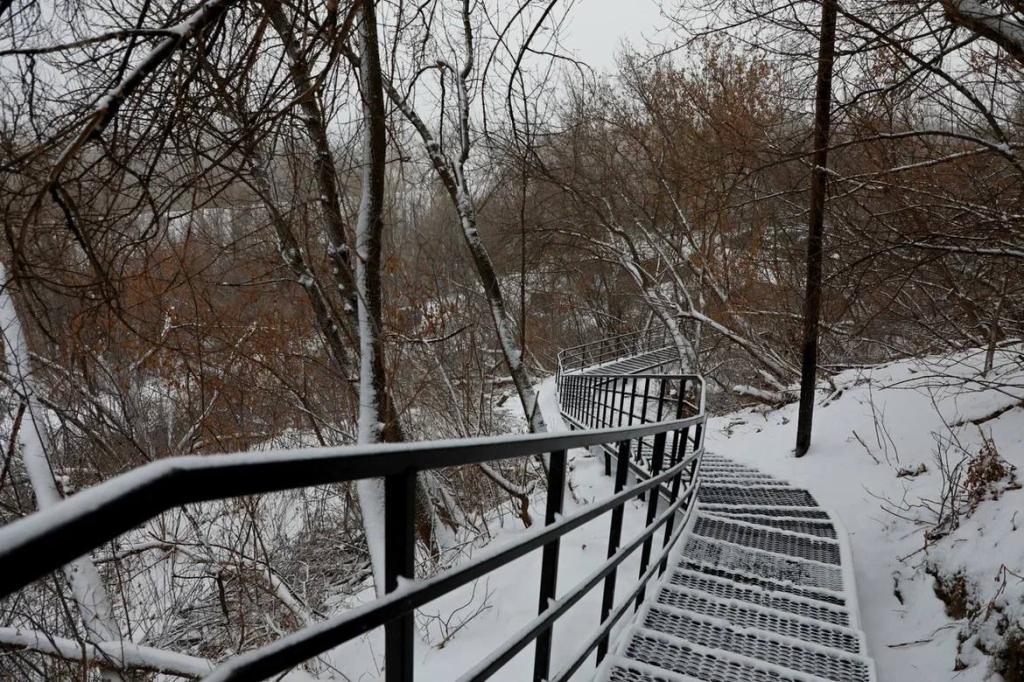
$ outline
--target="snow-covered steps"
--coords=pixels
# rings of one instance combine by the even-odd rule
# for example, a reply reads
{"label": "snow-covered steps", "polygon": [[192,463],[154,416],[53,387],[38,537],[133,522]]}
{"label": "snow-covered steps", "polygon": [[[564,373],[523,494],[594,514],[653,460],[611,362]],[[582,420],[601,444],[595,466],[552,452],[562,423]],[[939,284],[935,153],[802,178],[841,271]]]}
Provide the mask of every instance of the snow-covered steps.
{"label": "snow-covered steps", "polygon": [[778,612],[794,615],[833,625],[849,626],[851,622],[850,615],[842,603],[838,604],[773,588],[769,583],[754,585],[706,572],[678,567],[668,575],[664,585],[666,591],[675,588],[695,590],[717,598],[759,606]]}
{"label": "snow-covered steps", "polygon": [[721,518],[727,520],[736,520],[748,523],[797,533],[805,535],[809,535],[832,539],[837,539],[836,531],[828,519],[775,516],[746,513],[720,512],[716,511],[703,515],[710,518]]}
{"label": "snow-covered steps", "polygon": [[811,507],[817,507],[817,502],[808,491],[786,487],[759,487],[735,485],[709,484],[702,485],[699,494],[699,501],[711,504]]}
{"label": "snow-covered steps", "polygon": [[665,585],[658,595],[657,602],[650,607],[655,614],[662,614],[667,618],[676,613],[713,618],[728,622],[731,627],[756,629],[824,646],[832,647],[856,654],[863,653],[863,642],[859,632],[843,627],[788,613],[784,613],[738,600],[723,599],[695,590]]}
{"label": "snow-covered steps", "polygon": [[843,567],[851,560],[840,532],[810,493],[748,467],[708,455],[702,463],[699,502],[672,563],[638,611],[632,624],[618,637],[612,651],[600,669],[598,679],[619,682],[874,682],[874,662],[868,657],[863,633],[858,629],[851,572]]}

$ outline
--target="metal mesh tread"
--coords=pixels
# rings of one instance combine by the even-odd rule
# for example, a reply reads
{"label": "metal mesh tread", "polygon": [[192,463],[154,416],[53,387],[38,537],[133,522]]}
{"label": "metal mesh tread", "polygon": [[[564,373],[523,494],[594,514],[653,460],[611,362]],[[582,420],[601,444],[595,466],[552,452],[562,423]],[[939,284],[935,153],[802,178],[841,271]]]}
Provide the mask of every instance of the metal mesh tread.
{"label": "metal mesh tread", "polygon": [[600,678],[608,682],[689,682],[696,678],[678,676],[652,666],[647,666],[635,661],[624,659],[612,658],[607,665],[607,672]]}
{"label": "metal mesh tread", "polygon": [[799,597],[814,600],[841,607],[845,605],[845,599],[840,593],[824,590],[818,590],[806,588],[787,582],[746,573],[741,570],[729,570],[714,565],[691,560],[684,557],[680,565],[681,568],[732,581],[738,584],[755,587],[769,591],[786,593]]}
{"label": "metal mesh tread", "polygon": [[644,620],[644,626],[668,637],[660,644],[667,647],[672,639],[678,639],[697,644],[707,648],[728,652],[824,678],[844,682],[870,682],[870,666],[857,656],[800,644],[783,638],[769,639],[757,633],[734,629],[710,620],[694,618],[682,614],[662,612],[648,612]]}
{"label": "metal mesh tread", "polygon": [[[623,653],[625,657],[676,673],[708,682],[804,682],[808,678],[798,674],[788,675],[771,667],[757,665],[756,661],[745,660],[682,640],[668,638],[649,631],[636,631]],[[660,679],[673,680],[667,677]]]}
{"label": "metal mesh tread", "polygon": [[825,626],[812,620],[794,617],[769,610],[745,605],[739,602],[720,600],[691,591],[663,590],[658,594],[657,603],[651,606],[652,611],[665,611],[669,617],[677,610],[718,619],[727,622],[734,627],[764,630],[795,639],[856,654],[861,653],[861,641],[855,632],[848,629]]}
{"label": "metal mesh tread", "polygon": [[766,487],[781,486],[787,486],[791,485],[786,481],[768,477],[754,475],[741,472],[730,472],[726,473],[722,472],[708,471],[702,468],[701,473],[704,480],[710,485],[723,486]]}
{"label": "metal mesh tread", "polygon": [[693,532],[698,535],[777,554],[811,560],[823,563],[839,565],[840,561],[839,547],[834,541],[826,539],[817,540],[802,536],[758,527],[747,522],[733,521],[700,515],[696,519]]}
{"label": "metal mesh tread", "polygon": [[828,513],[821,509],[801,507],[797,508],[774,506],[735,505],[708,503],[702,503],[701,508],[721,515],[740,514],[748,514],[764,516],[829,520]]}
{"label": "metal mesh tread", "polygon": [[700,468],[702,481],[695,514],[677,550],[675,565],[666,572],[659,587],[650,591],[632,626],[622,633],[599,678],[616,682],[804,682],[831,680],[838,682],[875,682],[873,662],[865,655],[863,634],[851,627],[854,621],[846,606],[842,552],[832,520],[810,493],[752,468],[720,457],[704,455]]}
{"label": "metal mesh tread", "polygon": [[669,577],[668,583],[663,586],[662,592],[670,592],[679,588],[697,590],[722,599],[745,602],[778,611],[816,620],[825,623],[847,627],[850,623],[849,615],[842,606],[827,603],[759,586],[747,586],[724,578],[677,568]]}
{"label": "metal mesh tread", "polygon": [[798,533],[832,539],[837,539],[836,531],[830,522],[795,518],[774,517],[744,514],[722,514],[718,512],[711,512],[710,515],[726,519],[733,519],[747,523]]}
{"label": "metal mesh tread", "polygon": [[809,507],[816,507],[817,503],[808,491],[790,488],[752,487],[716,485],[708,485],[700,487],[698,499],[702,502],[723,504]]}
{"label": "metal mesh tread", "polygon": [[781,555],[755,551],[751,549],[726,542],[691,535],[684,544],[683,555],[689,559],[734,571],[739,571],[756,576],[801,586],[806,586],[835,591],[843,591],[842,570],[837,566],[830,566]]}

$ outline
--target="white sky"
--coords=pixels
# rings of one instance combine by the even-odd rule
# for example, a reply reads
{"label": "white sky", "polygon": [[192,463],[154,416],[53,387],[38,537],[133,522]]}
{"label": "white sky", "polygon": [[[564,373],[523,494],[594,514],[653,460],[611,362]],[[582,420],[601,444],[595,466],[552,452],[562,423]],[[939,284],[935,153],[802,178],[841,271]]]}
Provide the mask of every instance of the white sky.
{"label": "white sky", "polygon": [[643,47],[645,38],[657,40],[658,36],[657,30],[665,24],[659,13],[659,8],[656,0],[576,0],[565,27],[565,47],[574,52],[576,57],[586,62],[599,71],[612,69],[615,64],[615,55],[625,38],[634,46]]}

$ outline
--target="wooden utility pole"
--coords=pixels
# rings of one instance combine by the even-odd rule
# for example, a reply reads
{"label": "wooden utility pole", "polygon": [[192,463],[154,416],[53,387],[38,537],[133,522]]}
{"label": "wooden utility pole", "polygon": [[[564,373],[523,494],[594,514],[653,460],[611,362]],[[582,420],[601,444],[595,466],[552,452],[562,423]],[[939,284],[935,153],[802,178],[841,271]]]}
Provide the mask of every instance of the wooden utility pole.
{"label": "wooden utility pole", "polygon": [[824,217],[828,177],[827,159],[831,118],[832,80],[835,50],[837,0],[822,0],[821,21],[816,91],[814,129],[814,142],[807,249],[807,274],[803,323],[802,370],[795,456],[802,457],[810,447],[816,383],[821,292]]}

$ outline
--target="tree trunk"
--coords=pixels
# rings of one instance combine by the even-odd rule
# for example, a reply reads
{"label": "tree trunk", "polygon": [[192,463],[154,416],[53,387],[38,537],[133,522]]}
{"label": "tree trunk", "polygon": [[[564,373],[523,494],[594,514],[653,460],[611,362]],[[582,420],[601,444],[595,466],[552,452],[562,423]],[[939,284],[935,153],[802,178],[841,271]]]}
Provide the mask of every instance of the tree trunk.
{"label": "tree trunk", "polygon": [[816,382],[821,291],[824,215],[828,176],[827,161],[831,116],[832,77],[834,64],[837,0],[823,0],[822,7],[815,110],[814,143],[807,252],[807,273],[804,309],[801,384],[796,446],[796,457],[802,457],[810,447]]}

